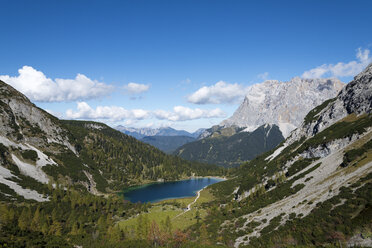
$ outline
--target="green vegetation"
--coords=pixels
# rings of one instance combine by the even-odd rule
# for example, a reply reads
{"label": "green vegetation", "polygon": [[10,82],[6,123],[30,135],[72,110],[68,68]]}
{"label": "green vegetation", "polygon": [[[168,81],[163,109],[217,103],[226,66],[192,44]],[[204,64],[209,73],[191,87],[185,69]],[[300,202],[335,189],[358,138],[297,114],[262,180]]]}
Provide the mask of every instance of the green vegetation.
{"label": "green vegetation", "polygon": [[[6,135],[14,141],[32,137],[44,144],[37,146],[59,165],[44,165],[43,170],[52,177],[48,186],[22,174],[11,158],[12,153],[28,161],[38,161],[37,152],[30,150],[23,151],[16,147],[0,145],[0,165],[16,175],[11,180],[22,187],[35,190],[51,200],[41,203],[24,199],[6,185],[0,183],[0,247],[186,247],[233,247],[236,238],[252,232],[262,224],[266,224],[258,236],[250,238],[248,247],[329,247],[346,246],[345,241],[354,235],[371,236],[372,202],[372,172],[353,184],[345,184],[338,193],[330,188],[325,190],[336,196],[315,205],[316,199],[301,200],[301,207],[316,207],[309,213],[296,215],[296,211],[266,220],[261,209],[299,192],[305,185],[297,181],[306,182],[311,179],[310,173],[320,167],[320,163],[315,163],[316,158],[302,158],[302,153],[330,142],[365,132],[372,124],[372,115],[351,115],[308,139],[304,137],[287,147],[273,160],[265,160],[272,152],[267,152],[258,157],[245,158],[247,149],[267,148],[280,141],[274,126],[264,143],[257,142],[267,133],[264,127],[253,133],[237,133],[234,129],[220,130],[203,142],[219,150],[208,159],[221,159],[225,165],[246,161],[238,168],[228,170],[212,165],[190,162],[164,153],[151,146],[112,129],[102,123],[79,121],[61,121],[45,113],[45,117],[60,128],[75,149],[76,153],[61,144],[44,142],[47,138],[38,125],[32,126],[30,122],[13,114],[8,105],[0,100],[0,113],[10,129]],[[126,187],[152,182],[158,179],[175,180],[193,175],[229,175],[232,179],[212,185],[201,192],[201,196],[191,207],[190,211],[184,212],[185,207],[195,198],[168,200],[153,204],[134,204],[115,194]],[[340,173],[352,171],[372,160],[370,136],[365,136],[362,141],[345,152],[342,166],[349,168],[338,168]],[[309,113],[304,122],[313,122],[321,111],[334,100],[324,103]],[[260,213],[264,218],[247,223],[248,214]],[[241,140],[251,139],[255,147],[249,146]],[[16,97],[27,101],[24,97],[17,93]],[[199,146],[200,152],[205,153],[204,147]],[[245,198],[240,196],[248,194]]]}
{"label": "green vegetation", "polygon": [[225,166],[226,167],[237,166],[246,161],[251,160],[262,153],[272,149],[285,139],[277,126],[269,127],[261,126],[253,132],[232,132],[232,135],[226,135],[223,131],[226,129],[218,130],[219,134],[213,133],[210,137],[192,142],[182,146],[177,149],[174,154],[191,161],[197,161]]}
{"label": "green vegetation", "polygon": [[[225,174],[225,169],[212,165],[191,162],[172,156],[166,154],[147,144],[140,142],[134,138],[124,134],[101,123],[81,121],[61,121],[64,127],[70,131],[69,139],[75,144],[75,148],[79,153],[79,158],[71,154],[67,156],[63,154],[57,156],[50,154],[55,159],[70,167],[70,164],[76,166],[69,175],[74,177],[74,180],[83,180],[83,169],[92,174],[97,184],[97,189],[105,193],[107,188],[114,190],[120,190],[131,185],[142,184],[148,182],[155,181],[160,178],[167,180],[176,180],[189,177],[193,173],[200,176],[211,175],[221,175]],[[88,128],[89,125],[99,126],[101,128]],[[75,171],[80,171],[80,175],[71,175]],[[58,173],[64,175],[69,172],[65,171]]]}
{"label": "green vegetation", "polygon": [[[352,236],[356,233],[369,232],[372,230],[372,225],[370,221],[372,218],[372,197],[372,185],[370,182],[372,175],[371,173],[365,178],[360,180],[358,183],[364,185],[353,192],[347,187],[341,188],[340,194],[320,204],[307,216],[303,218],[292,218],[287,221],[285,225],[281,226],[276,230],[266,230],[270,232],[264,232],[260,238],[253,239],[248,247],[269,247],[275,244],[280,247],[285,247],[294,241],[297,245],[312,246],[322,246],[323,244],[336,245],[344,243],[347,238]],[[340,205],[341,199],[346,202]]]}
{"label": "green vegetation", "polygon": [[366,132],[367,128],[372,127],[372,114],[368,114],[370,115],[365,115],[358,117],[353,121],[340,121],[320,132],[313,137],[307,140],[302,145],[297,151],[299,153],[303,152],[311,147],[314,148],[316,147],[337,139],[348,138],[355,134],[361,134]]}
{"label": "green vegetation", "polygon": [[28,159],[34,161],[35,163],[38,159],[38,156],[36,151],[32,150],[24,150],[20,152],[22,153],[21,154],[24,159]]}
{"label": "green vegetation", "polygon": [[152,145],[166,153],[170,154],[176,150],[179,147],[190,142],[195,141],[195,138],[187,136],[147,136],[139,140],[145,143]]}
{"label": "green vegetation", "polygon": [[344,162],[340,165],[343,167],[345,167],[347,166],[353,161],[360,157],[366,153],[372,150],[372,140],[369,141],[359,148],[352,149],[348,151],[344,154],[343,161]]}
{"label": "green vegetation", "polygon": [[309,112],[304,119],[304,123],[305,125],[311,123],[317,119],[316,116],[331,103],[335,101],[336,99],[337,98],[333,98],[328,100],[327,100],[320,105],[316,107]]}
{"label": "green vegetation", "polygon": [[[119,222],[119,225],[122,230],[135,230],[138,224],[139,218],[145,218],[148,223],[155,222],[161,226],[170,218],[172,226],[171,231],[181,230],[185,230],[192,225],[193,225],[204,219],[207,214],[207,211],[204,207],[205,204],[210,202],[214,200],[213,195],[208,188],[201,191],[201,194],[196,203],[192,205],[190,211],[184,212],[185,207],[194,201],[195,197],[175,199],[166,200],[153,204],[149,204],[146,209],[142,214],[126,220]],[[133,235],[134,238],[137,235]]]}
{"label": "green vegetation", "polygon": [[202,194],[197,205],[193,206],[192,210],[176,218],[176,214],[184,212],[178,207],[191,202],[194,198],[170,200],[155,204],[134,204],[124,200],[120,197],[111,196],[107,197],[97,196],[71,188],[63,190],[58,184],[54,190],[51,184],[47,188],[49,195],[50,201],[42,203],[26,203],[22,204],[0,203],[0,241],[1,247],[72,247],[76,246],[91,247],[194,247],[217,247],[209,240],[205,225],[201,230],[205,234],[199,239],[193,239],[190,232],[185,230],[192,225],[200,225],[201,220],[207,215],[206,209],[198,209],[204,203],[211,201],[214,197],[207,191]]}

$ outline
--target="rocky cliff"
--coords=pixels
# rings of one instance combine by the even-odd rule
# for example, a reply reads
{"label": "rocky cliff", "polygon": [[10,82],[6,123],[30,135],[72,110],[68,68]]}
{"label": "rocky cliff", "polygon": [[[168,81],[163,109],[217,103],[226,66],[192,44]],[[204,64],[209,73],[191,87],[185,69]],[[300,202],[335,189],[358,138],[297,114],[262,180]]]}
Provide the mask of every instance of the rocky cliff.
{"label": "rocky cliff", "polygon": [[259,126],[266,124],[275,124],[279,126],[284,137],[287,137],[292,130],[299,126],[307,113],[316,106],[328,99],[335,97],[345,84],[336,79],[304,79],[296,77],[288,82],[280,82],[275,80],[271,80],[258,84],[252,86],[246,96],[243,102],[231,117],[223,121],[220,125],[226,127],[234,125],[240,127],[245,127],[247,131],[252,131]]}

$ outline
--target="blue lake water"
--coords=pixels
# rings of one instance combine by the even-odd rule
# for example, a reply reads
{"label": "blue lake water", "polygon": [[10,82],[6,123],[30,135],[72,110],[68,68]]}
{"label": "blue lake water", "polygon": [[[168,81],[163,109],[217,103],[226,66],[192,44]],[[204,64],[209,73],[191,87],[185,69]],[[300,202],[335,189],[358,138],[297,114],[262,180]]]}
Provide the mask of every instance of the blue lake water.
{"label": "blue lake water", "polygon": [[129,188],[123,192],[125,199],[134,202],[156,202],[167,199],[189,197],[196,196],[197,192],[201,189],[207,186],[218,182],[223,181],[223,179],[215,178],[193,178],[191,179],[183,180],[179,181],[158,183],[149,184],[137,187]]}

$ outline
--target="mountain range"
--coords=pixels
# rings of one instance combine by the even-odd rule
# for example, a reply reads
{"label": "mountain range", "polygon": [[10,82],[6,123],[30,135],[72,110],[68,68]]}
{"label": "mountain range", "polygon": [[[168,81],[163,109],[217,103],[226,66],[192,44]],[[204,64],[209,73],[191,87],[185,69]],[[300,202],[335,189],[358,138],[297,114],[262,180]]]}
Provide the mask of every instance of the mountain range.
{"label": "mountain range", "polygon": [[[232,169],[226,170],[216,166],[186,161],[166,154],[151,146],[98,122],[60,120],[34,105],[23,95],[5,83],[0,83],[0,243],[6,247],[224,247],[372,247],[372,63],[364,71],[359,74],[334,97],[326,100],[308,112],[297,129],[276,147]],[[125,187],[161,180],[176,180],[193,176],[215,175],[226,176],[227,180],[212,185],[198,192],[195,198],[166,200],[156,204],[129,203],[116,193]],[[269,140],[271,133],[281,134],[280,127],[274,124],[266,124],[251,132],[242,132],[243,127],[234,126],[210,128],[211,137],[202,140],[212,139],[229,141],[235,136],[258,133],[260,140],[266,135]],[[124,221],[136,223],[134,227],[122,225]],[[243,150],[235,154],[245,155]],[[155,216],[150,223],[149,216]],[[242,147],[234,146],[237,151]]]}
{"label": "mountain range", "polygon": [[205,129],[201,128],[196,131],[192,133],[188,132],[184,130],[177,130],[170,127],[166,127],[152,128],[148,127],[142,128],[127,127],[120,125],[114,128],[126,134],[134,137],[139,140],[147,136],[185,136],[195,138],[197,138]]}
{"label": "mountain range", "polygon": [[261,247],[318,246],[336,244],[340,247],[368,246],[372,245],[371,235],[365,233],[371,232],[372,196],[372,140],[372,63],[365,70],[355,77],[353,81],[346,85],[336,97],[322,103],[307,114],[299,127],[278,147],[242,165],[236,174],[236,178],[213,186],[216,195],[220,196],[218,203],[221,208],[213,214],[222,218],[209,218],[206,221],[214,224],[208,230],[212,235],[212,239],[222,235],[223,244],[233,243],[235,247]]}
{"label": "mountain range", "polygon": [[188,132],[184,130],[177,130],[170,127],[150,128],[141,128],[127,127],[120,125],[114,128],[126,134],[134,137],[139,140],[143,142],[151,145],[161,150],[166,153],[170,154],[174,152],[177,148],[183,145],[193,141],[197,139],[201,133],[203,133],[205,129],[201,128],[196,131],[192,133]]}
{"label": "mountain range", "polygon": [[152,146],[141,142],[132,137],[113,129],[102,123],[84,121],[60,120],[34,105],[22,94],[0,80],[0,192],[0,199],[27,199],[39,201],[47,201],[48,183],[54,184],[59,183],[70,187],[79,186],[94,194],[103,194],[115,191],[131,185],[160,180],[173,180],[192,175],[203,175],[209,170],[219,170],[218,167],[188,162],[179,158],[167,155]]}
{"label": "mountain range", "polygon": [[[336,96],[345,85],[336,79],[304,79],[296,77],[287,82],[281,82],[274,80],[269,80],[262,83],[251,86],[243,102],[230,118],[223,121],[219,124],[202,132],[197,141],[183,145],[176,150],[174,154],[188,160],[198,161],[226,166],[235,166],[252,159],[261,154],[274,148],[288,136],[292,130],[299,126],[307,113],[313,108],[325,101]],[[264,126],[269,128],[261,128]]]}

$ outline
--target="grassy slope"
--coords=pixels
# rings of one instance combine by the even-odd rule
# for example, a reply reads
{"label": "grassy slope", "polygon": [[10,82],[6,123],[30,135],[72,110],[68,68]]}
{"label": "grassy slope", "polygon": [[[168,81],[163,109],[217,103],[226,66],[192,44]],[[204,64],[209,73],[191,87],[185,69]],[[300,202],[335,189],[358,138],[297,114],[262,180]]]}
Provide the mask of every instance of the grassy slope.
{"label": "grassy slope", "polygon": [[[150,222],[155,221],[158,223],[165,222],[168,215],[171,218],[173,230],[179,229],[184,230],[192,225],[197,223],[196,212],[199,211],[199,215],[202,221],[207,215],[207,210],[203,207],[203,203],[207,203],[215,200],[213,195],[208,188],[202,190],[201,194],[196,203],[191,206],[191,210],[186,212],[183,215],[184,209],[189,203],[193,202],[196,197],[192,197],[176,199],[166,200],[153,204],[151,208],[148,209],[148,213],[142,213],[142,216],[147,216]],[[120,222],[117,224],[123,229],[127,228],[131,229],[135,229],[137,225],[138,220],[139,216],[134,217]]]}

